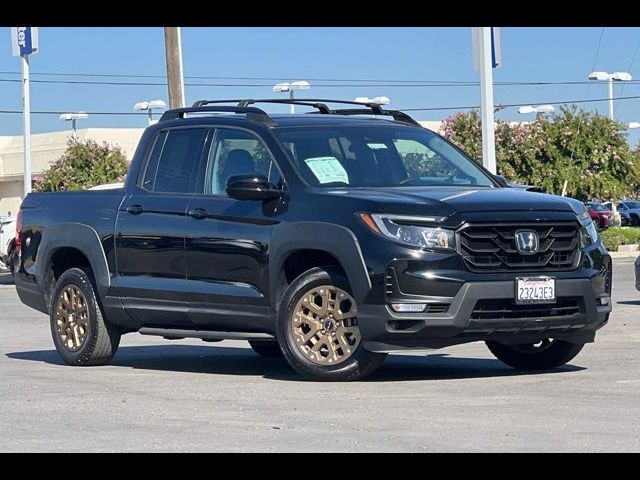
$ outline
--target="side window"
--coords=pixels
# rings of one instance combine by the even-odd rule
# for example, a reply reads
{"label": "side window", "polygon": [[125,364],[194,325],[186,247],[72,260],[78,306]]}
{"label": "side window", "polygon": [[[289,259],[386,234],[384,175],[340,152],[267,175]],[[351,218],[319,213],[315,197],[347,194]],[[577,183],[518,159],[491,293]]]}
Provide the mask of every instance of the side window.
{"label": "side window", "polygon": [[264,176],[276,185],[284,187],[284,183],[279,171],[266,148],[257,137],[245,131],[228,129],[218,129],[214,141],[211,146],[208,157],[205,175],[204,193],[214,195],[226,195],[225,188],[227,180],[233,175],[260,174]]}
{"label": "side window", "polygon": [[207,130],[202,128],[182,129],[170,130],[166,135],[160,152],[158,154],[158,141],[151,156],[143,182],[143,187],[154,192],[169,193],[190,193],[193,189],[193,173],[200,156]]}
{"label": "side window", "polygon": [[157,136],[151,153],[148,160],[143,180],[140,182],[140,186],[147,190],[152,190],[159,161],[167,134],[167,132],[163,131]]}

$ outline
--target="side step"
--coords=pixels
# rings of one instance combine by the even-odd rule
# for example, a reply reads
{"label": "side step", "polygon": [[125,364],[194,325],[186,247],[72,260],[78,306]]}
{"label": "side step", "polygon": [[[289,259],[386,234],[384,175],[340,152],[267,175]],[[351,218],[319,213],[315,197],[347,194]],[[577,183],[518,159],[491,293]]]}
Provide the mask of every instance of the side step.
{"label": "side step", "polygon": [[147,327],[142,327],[137,331],[143,335],[161,336],[167,339],[198,338],[211,341],[232,340],[275,340],[274,336],[270,334],[257,332],[233,332],[217,331],[197,330]]}

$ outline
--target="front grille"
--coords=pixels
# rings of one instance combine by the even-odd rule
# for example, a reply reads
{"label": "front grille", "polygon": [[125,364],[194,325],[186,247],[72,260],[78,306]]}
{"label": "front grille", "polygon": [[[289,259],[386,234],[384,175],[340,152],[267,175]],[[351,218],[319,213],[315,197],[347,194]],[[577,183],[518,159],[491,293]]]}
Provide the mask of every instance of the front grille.
{"label": "front grille", "polygon": [[[579,235],[579,227],[577,223],[570,222],[556,223],[506,224],[472,224],[462,228],[458,235],[458,251],[462,256],[468,269],[473,272],[560,271],[576,269],[580,254]],[[518,230],[532,230],[538,233],[539,239],[539,249],[537,253],[532,255],[523,255],[516,251],[515,235]]]}
{"label": "front grille", "polygon": [[581,298],[575,297],[558,298],[555,304],[536,304],[522,305],[516,304],[514,300],[510,299],[485,299],[477,301],[471,316],[471,320],[493,320],[516,319],[536,319],[552,317],[569,317],[581,313],[580,306]]}

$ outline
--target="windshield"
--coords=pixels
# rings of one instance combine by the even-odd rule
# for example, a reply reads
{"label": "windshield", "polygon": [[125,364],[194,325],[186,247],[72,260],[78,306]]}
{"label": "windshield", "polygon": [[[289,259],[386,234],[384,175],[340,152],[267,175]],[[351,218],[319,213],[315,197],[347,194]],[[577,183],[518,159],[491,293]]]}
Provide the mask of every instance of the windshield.
{"label": "windshield", "polygon": [[276,133],[297,168],[308,183],[313,186],[330,187],[386,187],[409,186],[456,186],[495,187],[494,183],[476,165],[439,136],[429,131],[398,126],[339,126],[335,127],[302,127],[277,129]]}
{"label": "windshield", "polygon": [[596,211],[609,211],[609,210],[605,205],[601,204],[590,204],[589,207],[591,210]]}
{"label": "windshield", "polygon": [[631,202],[627,202],[623,203],[628,207],[626,208],[636,209],[640,208],[640,202],[630,201]]}

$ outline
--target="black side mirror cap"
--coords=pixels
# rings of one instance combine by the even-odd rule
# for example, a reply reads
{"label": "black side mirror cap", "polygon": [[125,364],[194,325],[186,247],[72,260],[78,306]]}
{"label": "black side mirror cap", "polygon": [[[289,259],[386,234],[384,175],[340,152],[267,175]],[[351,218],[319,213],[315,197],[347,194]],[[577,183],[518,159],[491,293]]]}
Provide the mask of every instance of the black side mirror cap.
{"label": "black side mirror cap", "polygon": [[494,178],[498,184],[502,187],[510,188],[511,186],[505,177],[501,175],[494,175]]}
{"label": "black side mirror cap", "polygon": [[239,200],[253,200],[255,201],[268,200],[280,197],[282,195],[282,191],[276,188],[264,175],[249,174],[247,175],[235,175],[228,178],[225,187],[226,192],[229,197]]}

